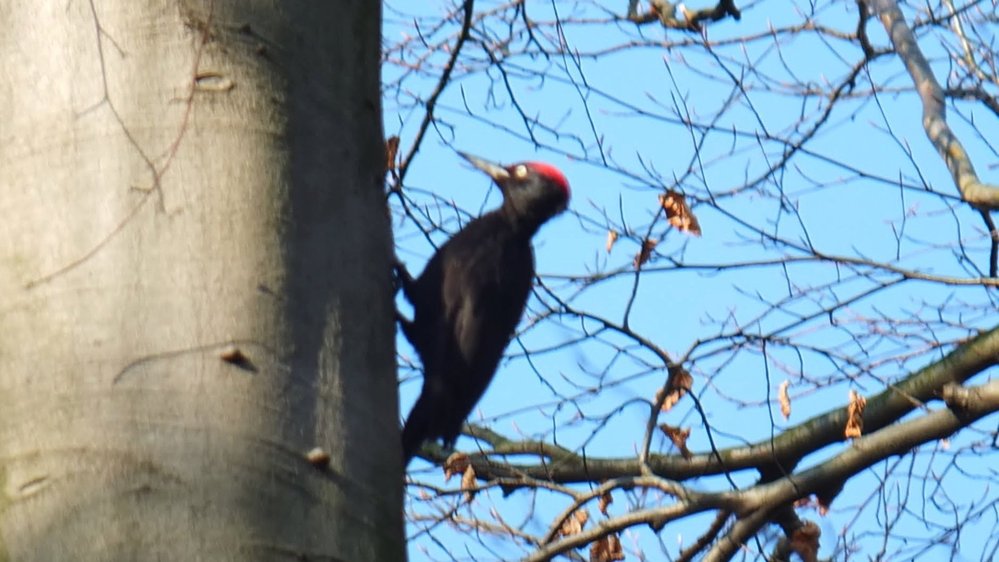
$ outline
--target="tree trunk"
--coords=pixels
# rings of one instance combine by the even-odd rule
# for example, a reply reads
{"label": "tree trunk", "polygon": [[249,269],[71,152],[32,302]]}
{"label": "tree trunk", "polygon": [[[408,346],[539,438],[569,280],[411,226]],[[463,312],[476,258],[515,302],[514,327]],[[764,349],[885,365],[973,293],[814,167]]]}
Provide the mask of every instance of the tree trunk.
{"label": "tree trunk", "polygon": [[[0,560],[401,560],[404,556],[390,268],[390,234],[382,187],[384,159],[379,108],[379,4],[375,2],[173,2],[5,0],[0,12],[0,382]],[[310,465],[304,454],[318,446],[331,455],[329,467]]]}

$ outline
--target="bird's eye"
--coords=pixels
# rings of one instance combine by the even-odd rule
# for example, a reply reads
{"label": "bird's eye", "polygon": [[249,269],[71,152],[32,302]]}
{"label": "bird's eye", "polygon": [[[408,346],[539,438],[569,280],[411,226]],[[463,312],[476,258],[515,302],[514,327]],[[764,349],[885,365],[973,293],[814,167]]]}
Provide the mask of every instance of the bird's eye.
{"label": "bird's eye", "polygon": [[523,179],[527,177],[528,173],[528,169],[526,165],[520,164],[515,167],[513,171],[513,175],[518,179]]}

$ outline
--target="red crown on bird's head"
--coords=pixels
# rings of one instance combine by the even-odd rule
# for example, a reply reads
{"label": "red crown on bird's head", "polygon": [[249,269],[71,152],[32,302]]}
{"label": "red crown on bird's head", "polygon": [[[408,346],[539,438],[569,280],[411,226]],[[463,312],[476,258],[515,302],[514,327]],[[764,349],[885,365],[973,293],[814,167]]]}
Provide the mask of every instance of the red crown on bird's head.
{"label": "red crown on bird's head", "polygon": [[558,187],[563,191],[566,201],[571,197],[571,191],[567,179],[563,173],[557,168],[549,164],[542,162],[538,162],[530,161],[523,164],[528,167],[536,173]]}

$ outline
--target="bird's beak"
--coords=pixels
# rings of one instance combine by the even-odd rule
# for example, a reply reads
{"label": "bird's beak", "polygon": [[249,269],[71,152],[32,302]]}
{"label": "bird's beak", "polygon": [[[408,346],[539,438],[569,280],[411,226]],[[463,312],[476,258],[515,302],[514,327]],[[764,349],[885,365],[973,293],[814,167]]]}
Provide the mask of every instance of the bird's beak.
{"label": "bird's beak", "polygon": [[466,153],[460,152],[457,153],[465,159],[475,167],[490,176],[498,184],[502,186],[504,182],[508,180],[510,176],[509,172],[503,167]]}

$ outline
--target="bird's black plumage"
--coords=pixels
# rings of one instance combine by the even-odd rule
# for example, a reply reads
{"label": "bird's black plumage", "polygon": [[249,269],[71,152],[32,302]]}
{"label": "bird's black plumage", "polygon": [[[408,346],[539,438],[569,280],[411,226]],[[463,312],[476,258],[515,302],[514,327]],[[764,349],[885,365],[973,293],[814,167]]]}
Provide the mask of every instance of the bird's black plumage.
{"label": "bird's black plumage", "polygon": [[534,276],[534,259],[530,239],[543,223],[565,209],[569,198],[569,188],[564,176],[553,167],[539,163],[517,164],[504,168],[470,156],[463,156],[491,176],[501,189],[504,199],[501,207],[470,222],[439,249],[416,280],[400,275],[404,294],[414,307],[413,321],[401,320],[402,330],[420,356],[424,370],[424,384],[421,394],[408,417],[403,432],[404,459],[408,462],[425,440],[442,438],[446,446],[451,446],[459,435],[462,424],[489,384],[505,349],[522,315]]}

